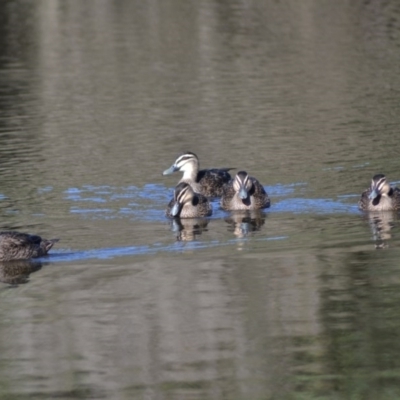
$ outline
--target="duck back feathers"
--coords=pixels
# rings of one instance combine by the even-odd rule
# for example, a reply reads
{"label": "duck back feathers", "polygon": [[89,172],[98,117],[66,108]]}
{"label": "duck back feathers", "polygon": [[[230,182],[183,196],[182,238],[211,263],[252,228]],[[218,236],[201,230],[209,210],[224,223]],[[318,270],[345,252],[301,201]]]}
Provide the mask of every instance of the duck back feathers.
{"label": "duck back feathers", "polygon": [[5,231],[0,233],[0,261],[18,260],[34,258],[40,257],[46,255],[48,252],[59,239],[53,239],[49,240],[43,239],[40,236],[27,234],[14,231]]}

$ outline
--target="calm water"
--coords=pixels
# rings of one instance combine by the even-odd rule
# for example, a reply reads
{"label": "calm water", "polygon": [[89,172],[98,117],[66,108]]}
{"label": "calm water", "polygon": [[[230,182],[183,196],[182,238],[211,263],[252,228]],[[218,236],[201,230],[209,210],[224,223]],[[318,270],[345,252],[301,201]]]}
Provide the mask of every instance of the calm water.
{"label": "calm water", "polygon": [[[0,203],[1,229],[16,229],[62,239],[47,258],[36,261],[0,265],[0,397],[6,399],[252,399],[400,399],[400,227],[397,214],[364,215],[357,210],[357,200],[375,173],[384,172],[391,182],[400,184],[399,154],[400,94],[400,8],[396,1],[200,1],[81,1],[0,1]],[[207,220],[167,221],[163,212],[180,175],[161,176],[183,150],[197,152],[203,167],[232,167],[244,169],[261,180],[273,202],[268,211],[249,215],[224,213],[214,200],[214,215]]]}

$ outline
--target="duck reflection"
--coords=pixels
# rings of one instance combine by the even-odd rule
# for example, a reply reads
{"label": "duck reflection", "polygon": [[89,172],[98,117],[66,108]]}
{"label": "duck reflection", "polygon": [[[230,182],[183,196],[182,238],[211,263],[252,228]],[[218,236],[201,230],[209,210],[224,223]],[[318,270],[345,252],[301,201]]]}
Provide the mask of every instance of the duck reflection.
{"label": "duck reflection", "polygon": [[179,218],[173,218],[170,223],[171,229],[176,235],[177,241],[191,241],[196,240],[197,236],[201,235],[204,230],[205,232],[210,219],[205,218],[187,218],[183,219]]}
{"label": "duck reflection", "polygon": [[25,260],[14,260],[12,261],[6,261],[0,262],[0,282],[12,285],[24,284],[28,282],[30,274],[39,270],[42,268],[42,263],[37,261]]}
{"label": "duck reflection", "polygon": [[370,225],[372,231],[373,239],[375,242],[375,246],[377,249],[389,247],[387,241],[392,238],[391,231],[399,217],[397,212],[391,211],[382,211],[380,212],[369,212],[366,216]]}
{"label": "duck reflection", "polygon": [[236,237],[241,238],[245,237],[254,232],[259,231],[264,224],[265,223],[266,215],[263,211],[257,210],[253,210],[249,211],[236,211],[232,212],[229,216],[224,219],[229,224],[228,229],[229,232],[233,232]]}

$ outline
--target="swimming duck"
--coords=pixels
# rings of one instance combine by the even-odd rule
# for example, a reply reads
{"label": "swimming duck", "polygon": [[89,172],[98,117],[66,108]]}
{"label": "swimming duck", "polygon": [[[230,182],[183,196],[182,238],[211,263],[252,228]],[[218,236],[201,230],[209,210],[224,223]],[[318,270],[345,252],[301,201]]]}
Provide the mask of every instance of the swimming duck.
{"label": "swimming duck", "polygon": [[0,233],[0,261],[20,260],[40,257],[46,255],[48,252],[59,239],[53,239],[49,240],[43,239],[40,236],[27,234],[14,231],[5,231]]}
{"label": "swimming duck", "polygon": [[359,201],[358,205],[361,210],[368,211],[381,211],[400,210],[400,190],[396,187],[391,187],[389,183],[388,183],[384,174],[376,174],[372,179],[370,188],[363,192]]}
{"label": "swimming duck", "polygon": [[169,175],[176,171],[183,171],[183,177],[178,183],[185,182],[191,185],[194,191],[208,197],[218,197],[222,195],[222,189],[223,185],[231,180],[231,177],[228,171],[233,168],[207,169],[199,170],[199,161],[197,155],[191,152],[187,152],[182,154],[177,158],[172,166],[163,172],[163,175]]}
{"label": "swimming duck", "polygon": [[206,197],[198,193],[194,192],[192,187],[188,183],[182,182],[176,186],[174,193],[174,197],[167,206],[166,214],[168,217],[193,218],[210,216],[212,213],[212,206]]}
{"label": "swimming duck", "polygon": [[248,175],[246,171],[240,171],[236,174],[235,178],[223,187],[223,192],[220,204],[224,210],[254,210],[270,207],[270,200],[262,185],[260,184],[258,180]]}

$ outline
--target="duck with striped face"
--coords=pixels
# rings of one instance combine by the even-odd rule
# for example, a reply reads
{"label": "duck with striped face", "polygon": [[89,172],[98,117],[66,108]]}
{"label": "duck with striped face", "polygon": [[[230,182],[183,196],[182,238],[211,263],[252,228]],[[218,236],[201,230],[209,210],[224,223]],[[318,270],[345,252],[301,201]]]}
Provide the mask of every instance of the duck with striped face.
{"label": "duck with striped face", "polygon": [[179,182],[179,183],[184,182],[189,184],[195,192],[208,197],[216,197],[221,196],[223,184],[230,182],[231,177],[229,173],[230,168],[219,168],[199,170],[199,161],[197,155],[191,152],[185,152],[178,157],[172,166],[163,172],[163,175],[168,175],[178,171],[183,172],[183,176]]}
{"label": "duck with striped face", "polygon": [[256,178],[249,176],[246,171],[239,171],[233,180],[224,186],[220,206],[225,210],[254,210],[266,208],[270,206],[270,200],[265,190]]}
{"label": "duck with striped face", "polygon": [[385,175],[381,174],[376,174],[372,179],[370,188],[363,192],[361,196],[360,200],[358,204],[359,208],[364,211],[383,211],[400,210],[400,190],[396,187],[391,187],[387,181]]}
{"label": "duck with striped face", "polygon": [[172,218],[193,218],[206,217],[212,215],[212,206],[206,197],[200,194],[194,192],[191,186],[185,182],[181,182],[176,187],[174,191],[174,197],[168,205],[166,212],[166,216]]}

